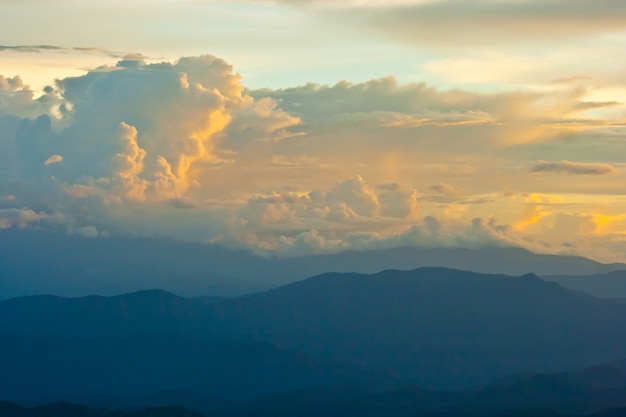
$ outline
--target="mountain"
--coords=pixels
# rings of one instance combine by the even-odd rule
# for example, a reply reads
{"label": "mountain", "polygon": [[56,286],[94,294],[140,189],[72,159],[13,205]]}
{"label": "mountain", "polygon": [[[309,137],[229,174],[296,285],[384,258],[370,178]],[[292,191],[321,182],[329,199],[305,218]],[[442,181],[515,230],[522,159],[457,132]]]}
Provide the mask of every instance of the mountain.
{"label": "mountain", "polygon": [[[442,417],[473,417],[488,416],[551,417],[580,416],[592,414],[596,416],[622,416],[620,407],[626,406],[626,371],[605,367],[598,367],[555,374],[516,374],[497,380],[480,389],[456,391],[434,391],[408,387],[385,390],[381,389],[374,390],[354,387],[330,387],[291,389],[265,396],[248,399],[228,400],[208,394],[185,391],[163,391],[144,397],[87,399],[71,398],[72,402],[89,405],[94,408],[65,403],[57,403],[26,409],[12,403],[0,402],[0,416],[7,417],[95,416],[104,415],[122,417],[127,413],[107,410],[124,410],[133,416],[148,415],[181,416],[194,415],[190,410],[196,410],[208,417],[280,417],[295,416],[318,417],[350,416],[371,417],[403,416]],[[125,379],[118,379],[122,386],[129,386]],[[280,379],[280,371],[275,377]]]}
{"label": "mountain", "polygon": [[521,371],[555,372],[560,370],[580,368],[624,356],[626,352],[626,334],[621,330],[626,323],[626,304],[596,298],[568,290],[554,283],[548,283],[533,275],[514,277],[499,275],[486,275],[440,268],[422,268],[414,271],[385,271],[374,275],[348,274],[326,274],[268,291],[212,305],[214,316],[211,334],[215,336],[264,340],[282,347],[292,348],[312,356],[356,360],[377,368],[391,370],[404,377],[409,377],[416,386],[442,389],[467,387],[484,383],[499,376]]}
{"label": "mountain", "polygon": [[612,298],[619,298],[626,299],[626,270],[618,270],[602,274],[575,276],[553,275],[543,276],[542,278],[549,281],[555,282],[567,288],[585,292],[599,297]]}
{"label": "mountain", "polygon": [[56,233],[6,229],[0,231],[0,299],[27,295],[52,294],[67,296],[83,296],[91,294],[111,295],[151,288],[160,288],[185,296],[208,295],[233,296],[256,292],[327,272],[349,272],[372,273],[391,268],[408,270],[426,266],[455,268],[477,272],[519,275],[531,272],[541,275],[591,275],[626,268],[624,264],[602,264],[582,257],[533,254],[521,248],[485,248],[479,249],[445,248],[418,248],[412,247],[363,251],[350,251],[329,255],[319,255],[296,258],[264,258],[245,251],[228,249],[214,245],[177,242],[158,238],[100,238],[92,239]]}
{"label": "mountain", "polygon": [[[332,361],[313,360],[295,352],[278,349],[266,343],[247,341],[209,341],[180,335],[99,337],[21,336],[1,335],[0,343],[0,397],[14,401],[44,402],[83,398],[111,398],[149,396],[156,392],[185,392],[194,391],[232,398],[245,398],[267,395],[291,389],[326,387],[360,386],[367,388],[384,388],[398,382],[383,373],[372,371],[357,365]],[[209,395],[204,400],[210,403]]]}
{"label": "mountain", "polygon": [[336,389],[293,391],[277,394],[270,397],[250,400],[245,403],[246,416],[284,416],[295,415],[320,416],[338,416],[349,415],[369,417],[402,416],[506,416],[557,416],[590,414],[610,408],[626,405],[626,385],[618,387],[599,389],[572,379],[580,372],[572,372],[567,374],[530,374],[505,382],[501,380],[490,384],[481,389],[452,392],[406,388],[377,392],[370,392],[354,389]]}
{"label": "mountain", "polygon": [[[327,388],[291,390],[264,397],[234,401],[227,401],[199,395],[164,394],[162,398],[144,398],[159,405],[148,402],[136,407],[118,406],[124,402],[90,402],[96,409],[65,403],[59,403],[26,409],[11,403],[0,403],[0,415],[14,417],[44,416],[99,416],[101,412],[120,417],[127,414],[121,411],[109,411],[104,408],[132,411],[130,415],[137,417],[141,415],[188,416],[188,409],[197,410],[207,417],[288,417],[292,416],[313,417],[342,417],[346,416],[373,417],[414,417],[550,417],[585,416],[594,413],[594,417],[622,416],[626,402],[626,386],[600,389],[584,383],[579,375],[588,374],[589,369],[565,374],[532,374],[512,376],[496,381],[481,389],[454,392],[432,391],[408,387],[399,389],[374,391],[355,388]],[[594,370],[594,381],[598,382],[599,372]],[[175,403],[176,399],[182,399],[183,403]]]}
{"label": "mountain", "polygon": [[39,335],[52,334],[79,337],[106,337],[147,333],[158,334],[185,334],[193,337],[217,340],[258,340],[286,349],[293,349],[313,358],[357,362],[367,367],[394,373],[397,377],[414,385],[434,389],[456,389],[476,386],[515,372],[557,372],[591,366],[626,356],[626,303],[592,297],[540,279],[534,275],[519,276],[487,275],[441,268],[423,268],[412,271],[385,271],[374,275],[350,274],[325,274],[267,291],[217,302],[178,297],[163,291],[150,291],[115,297],[90,297],[70,299],[51,297],[26,297],[0,302],[0,331],[5,334]]}

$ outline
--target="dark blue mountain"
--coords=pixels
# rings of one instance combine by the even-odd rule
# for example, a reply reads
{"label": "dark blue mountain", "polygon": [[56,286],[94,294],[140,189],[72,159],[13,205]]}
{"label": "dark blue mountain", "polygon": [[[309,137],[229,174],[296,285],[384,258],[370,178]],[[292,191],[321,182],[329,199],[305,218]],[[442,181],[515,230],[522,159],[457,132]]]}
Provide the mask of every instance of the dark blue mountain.
{"label": "dark blue mountain", "polygon": [[497,377],[520,371],[553,372],[590,366],[626,355],[626,304],[596,298],[568,290],[556,284],[546,282],[533,275],[517,277],[479,274],[439,268],[423,268],[413,271],[387,271],[372,275],[348,274],[327,274],[265,292],[213,305],[214,317],[210,334],[269,341],[279,346],[293,348],[316,357],[330,357],[356,360],[374,367],[391,370],[420,386],[432,388],[460,388],[481,384]]}
{"label": "dark blue mountain", "polygon": [[211,341],[173,334],[155,336],[141,335],[110,337],[82,337],[0,335],[0,398],[28,402],[56,401],[85,398],[120,398],[132,396],[149,396],[157,392],[168,391],[209,393],[213,396],[244,398],[267,395],[287,390],[326,387],[358,386],[379,389],[392,386],[398,381],[381,372],[375,372],[354,364],[315,360],[295,352],[278,349],[266,343],[246,341]]}
{"label": "dark blue mountain", "polygon": [[99,337],[140,334],[182,334],[205,339],[256,340],[270,343],[284,349],[294,349],[310,357],[360,363],[367,367],[394,373],[400,379],[425,388],[449,389],[475,386],[515,372],[557,372],[591,366],[626,356],[626,303],[596,298],[546,282],[533,275],[515,277],[500,275],[485,275],[441,268],[424,268],[413,271],[386,271],[374,275],[348,274],[326,274],[257,294],[219,301],[181,298],[162,291],[144,292],[115,297],[91,297],[72,299],[48,297],[28,297],[0,302],[0,331],[5,334]]}

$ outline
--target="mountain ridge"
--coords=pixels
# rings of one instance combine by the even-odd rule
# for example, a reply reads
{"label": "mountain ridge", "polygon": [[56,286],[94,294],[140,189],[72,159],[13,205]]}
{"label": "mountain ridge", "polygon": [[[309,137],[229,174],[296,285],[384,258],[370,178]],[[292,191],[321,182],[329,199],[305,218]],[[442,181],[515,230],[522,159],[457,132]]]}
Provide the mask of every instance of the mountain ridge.
{"label": "mountain ridge", "polygon": [[394,373],[416,385],[428,388],[459,388],[479,385],[495,378],[519,371],[554,372],[595,365],[625,356],[626,337],[620,329],[626,325],[626,304],[572,291],[531,274],[515,277],[498,274],[488,275],[444,268],[420,268],[412,271],[388,270],[377,274],[329,273],[254,294],[217,301],[179,297],[163,291],[146,292],[116,297],[62,300],[35,310],[19,305],[28,299],[0,301],[0,328],[6,334],[57,334],[71,336],[110,336],[142,333],[179,334],[207,339],[256,340],[266,342],[283,349],[292,349],[314,358],[356,362],[372,368]]}

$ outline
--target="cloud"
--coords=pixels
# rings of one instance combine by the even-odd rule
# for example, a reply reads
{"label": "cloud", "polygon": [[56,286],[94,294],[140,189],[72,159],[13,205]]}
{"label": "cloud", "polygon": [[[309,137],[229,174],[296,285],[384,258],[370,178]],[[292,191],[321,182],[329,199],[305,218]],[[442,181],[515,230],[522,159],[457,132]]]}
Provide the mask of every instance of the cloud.
{"label": "cloud", "polygon": [[53,50],[61,50],[66,49],[60,46],[48,45],[0,45],[0,51],[4,51],[27,52],[37,52]]}
{"label": "cloud", "polygon": [[82,46],[68,47],[56,45],[49,45],[42,44],[38,45],[0,45],[0,52],[38,53],[45,52],[75,52],[85,54],[89,54],[105,56],[113,58],[121,58],[128,55],[128,53],[115,51],[99,47],[86,47]]}
{"label": "cloud", "polygon": [[96,227],[92,226],[84,226],[80,227],[75,227],[77,228],[72,227],[68,230],[68,234],[74,234],[79,235],[86,238],[95,238],[100,236],[100,234]]}
{"label": "cloud", "polygon": [[270,165],[274,167],[283,168],[312,168],[323,169],[329,166],[320,162],[316,159],[311,157],[305,156],[293,156],[291,157],[283,155],[274,155],[272,157]]}
{"label": "cloud", "polygon": [[612,107],[621,105],[622,103],[616,101],[600,102],[581,101],[581,102],[576,103],[575,108],[576,110],[587,111],[585,110],[598,109],[608,107]]}
{"label": "cloud", "polygon": [[577,76],[561,78],[555,79],[550,81],[550,83],[555,84],[568,84],[586,82],[593,81],[595,77],[587,76],[583,76],[585,75],[581,76]]}
{"label": "cloud", "polygon": [[395,77],[390,76],[357,83],[342,81],[330,86],[310,83],[303,86],[275,90],[267,89],[251,91],[251,95],[258,99],[270,97],[280,103],[283,110],[301,117],[304,122],[315,122],[324,125],[330,123],[357,123],[385,127],[450,127],[470,125],[491,125],[495,127],[504,123],[534,122],[549,123],[552,117],[562,119],[580,110],[580,99],[587,92],[579,87],[547,92],[515,91],[507,92],[483,93],[457,89],[441,90],[423,83],[412,83],[400,84]]}
{"label": "cloud", "polygon": [[[19,77],[0,79],[0,209],[5,210],[2,227],[37,227],[89,237],[124,236],[160,236],[213,243],[270,255],[288,256],[411,245],[446,246],[514,245],[548,251],[596,232],[583,226],[575,237],[567,235],[566,226],[555,228],[563,239],[536,237],[555,216],[569,212],[558,201],[536,196],[541,189],[569,186],[598,193],[597,177],[579,178],[575,185],[556,176],[518,175],[538,155],[579,151],[576,139],[563,140],[563,132],[594,135],[595,145],[606,139],[603,129],[619,129],[619,120],[576,117],[582,108],[600,108],[609,102],[589,97],[585,87],[565,85],[553,91],[506,91],[490,93],[457,89],[438,89],[423,83],[400,83],[390,76],[359,83],[342,81],[332,85],[309,84],[285,89],[248,90],[227,62],[212,56],[182,58],[175,62],[150,63],[140,54],[126,56],[115,65],[98,67],[81,76],[62,78],[37,98]],[[570,173],[600,173],[603,163],[539,162],[531,170]],[[606,189],[622,189],[621,176],[601,178]],[[612,160],[623,154],[623,141],[613,139]],[[518,199],[503,197],[504,192],[514,192]],[[588,157],[605,148],[596,145]]]}
{"label": "cloud", "polygon": [[572,175],[613,175],[619,172],[614,166],[604,163],[594,163],[580,162],[562,161],[558,162],[538,161],[530,170],[531,173],[552,173]]}
{"label": "cloud", "polygon": [[6,229],[15,226],[20,227],[24,227],[31,223],[44,219],[47,217],[45,213],[38,213],[30,209],[17,209],[13,208],[9,209],[4,209],[0,208],[0,229]]}
{"label": "cloud", "polygon": [[44,163],[45,166],[61,162],[63,161],[63,157],[60,155],[51,155]]}
{"label": "cloud", "polygon": [[394,184],[376,188],[369,185],[360,175],[340,181],[327,189],[318,189],[305,193],[274,193],[269,196],[259,196],[251,198],[239,212],[239,216],[245,223],[258,225],[264,227],[269,224],[280,224],[282,228],[287,223],[309,228],[313,226],[328,228],[334,228],[336,223],[353,222],[352,227],[360,228],[370,220],[377,219],[384,222],[384,219],[415,219],[420,210],[417,191],[405,185]]}
{"label": "cloud", "polygon": [[47,89],[44,94],[36,98],[34,93],[30,88],[19,76],[11,77],[5,77],[0,74],[0,115],[7,116],[13,116],[19,118],[34,118],[46,113],[59,114],[61,104],[61,99],[57,92],[53,89]]}
{"label": "cloud", "polygon": [[[23,120],[15,132],[15,145],[17,149],[17,171],[24,177],[40,176],[49,173],[41,170],[41,166],[49,166],[62,155],[63,164],[54,164],[54,177],[69,185],[86,182],[124,198],[162,200],[180,197],[192,186],[200,183],[193,170],[197,164],[221,162],[217,150],[221,136],[227,133],[232,137],[245,134],[268,138],[285,136],[285,129],[299,123],[298,119],[280,111],[270,97],[257,101],[245,94],[238,76],[226,62],[213,57],[182,58],[176,63],[146,64],[142,56],[127,56],[114,67],[101,67],[83,76],[60,80],[54,93],[56,108],[33,98],[19,78],[0,78],[0,92],[9,91],[11,100],[6,106],[12,113],[27,117],[34,112],[47,113],[34,120]],[[15,99],[15,93],[26,92]]]}
{"label": "cloud", "polygon": [[462,190],[445,183],[441,183],[430,186],[430,189],[438,193],[443,196],[454,199],[458,199],[462,198],[465,194]]}
{"label": "cloud", "polygon": [[[623,31],[626,27],[626,5],[622,2],[611,0],[602,0],[590,2],[585,0],[545,0],[503,1],[479,0],[470,2],[458,0],[434,0],[436,1],[408,2],[381,7],[370,7],[353,2],[350,8],[333,11],[346,21],[360,25],[365,24],[378,28],[392,35],[413,43],[444,45],[453,47],[466,46],[481,46],[514,42],[522,43],[539,39],[549,42],[554,42],[572,37],[594,35]],[[307,2],[315,4],[325,4],[322,2]]]}

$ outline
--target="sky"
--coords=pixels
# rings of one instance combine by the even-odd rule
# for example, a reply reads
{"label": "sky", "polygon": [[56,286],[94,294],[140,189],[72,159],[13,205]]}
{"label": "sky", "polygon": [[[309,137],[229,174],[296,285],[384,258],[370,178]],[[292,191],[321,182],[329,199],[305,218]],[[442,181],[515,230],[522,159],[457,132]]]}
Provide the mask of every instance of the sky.
{"label": "sky", "polygon": [[626,39],[626,3],[621,0],[395,0],[135,0],[0,0],[0,228],[40,229],[97,238],[112,236],[157,236],[250,250],[263,255],[290,256],[404,246],[448,247],[519,246],[538,253],[577,254],[604,262],[626,262]]}

